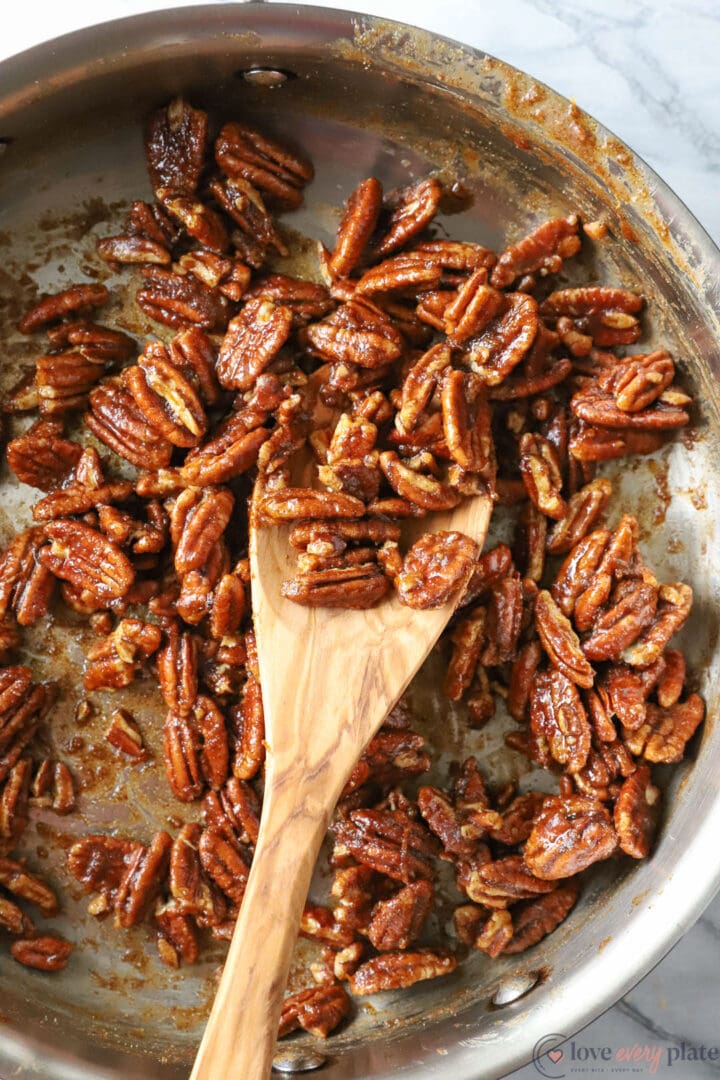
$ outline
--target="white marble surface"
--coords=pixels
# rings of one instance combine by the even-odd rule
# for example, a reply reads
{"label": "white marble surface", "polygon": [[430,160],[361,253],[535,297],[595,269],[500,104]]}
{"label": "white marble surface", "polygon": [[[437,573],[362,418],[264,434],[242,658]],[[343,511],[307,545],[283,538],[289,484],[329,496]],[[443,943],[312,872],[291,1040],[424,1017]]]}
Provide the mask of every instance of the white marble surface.
{"label": "white marble surface", "polygon": [[[501,0],[356,0],[348,5],[370,13],[407,21],[477,46],[529,72],[575,100],[624,139],[653,166],[689,206],[716,241],[720,241],[720,202],[717,177],[720,163],[720,0]],[[709,1080],[720,1075],[720,1061],[692,1061],[691,1048],[720,1045],[718,1014],[720,1007],[720,897],[671,953],[635,990],[575,1038],[576,1048],[660,1047],[661,1057],[655,1075],[680,1080]],[[95,3],[48,4],[48,0],[23,0],[4,21],[0,57],[60,33],[104,19],[172,5],[144,0],[105,0],[101,8]],[[621,1074],[618,1064],[572,1064],[568,1047],[557,1071],[568,1077],[635,1075],[653,1075],[647,1064],[627,1066]],[[532,1064],[512,1075],[517,1080],[530,1080],[541,1075]],[[685,1043],[685,1059],[668,1066],[668,1051]],[[342,0],[319,0],[319,6],[339,6]]]}

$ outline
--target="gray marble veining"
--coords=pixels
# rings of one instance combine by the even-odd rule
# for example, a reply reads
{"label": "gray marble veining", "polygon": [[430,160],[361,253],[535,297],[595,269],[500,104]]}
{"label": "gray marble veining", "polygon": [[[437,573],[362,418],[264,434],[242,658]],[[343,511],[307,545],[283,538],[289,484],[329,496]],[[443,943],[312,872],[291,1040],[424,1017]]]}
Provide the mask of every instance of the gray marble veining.
{"label": "gray marble veining", "polygon": [[[634,0],[505,0],[501,3],[475,0],[315,0],[321,6],[347,6],[392,19],[403,20],[473,44],[538,77],[571,98],[614,131],[651,164],[686,203],[714,238],[720,242],[720,199],[718,195],[720,149],[720,0]],[[687,1060],[702,1047],[720,1044],[720,981],[720,897],[662,963],[623,1000],[575,1037],[576,1048],[661,1048],[656,1076],[688,1080],[718,1080],[720,1061]],[[182,5],[183,1],[105,0],[101,11],[89,0],[48,7],[46,0],[27,0],[4,25],[0,56],[8,55],[40,40],[93,22],[153,8]],[[573,1063],[567,1047],[559,1071],[568,1077],[654,1075],[647,1064],[632,1065]],[[533,1064],[513,1073],[513,1080],[530,1080],[542,1075]],[[668,1051],[684,1046],[685,1061]]]}

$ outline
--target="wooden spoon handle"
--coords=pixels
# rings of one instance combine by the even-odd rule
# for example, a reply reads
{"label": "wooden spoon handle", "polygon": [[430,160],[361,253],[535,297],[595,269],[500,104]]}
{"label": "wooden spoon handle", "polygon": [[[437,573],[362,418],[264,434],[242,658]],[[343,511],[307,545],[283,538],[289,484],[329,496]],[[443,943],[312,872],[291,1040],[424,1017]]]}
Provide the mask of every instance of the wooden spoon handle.
{"label": "wooden spoon handle", "polygon": [[304,777],[301,790],[285,771],[276,787],[271,776],[266,777],[267,797],[252,868],[216,998],[192,1071],[192,1080],[266,1080],[270,1076],[280,1014],[292,952],[315,863],[338,793],[324,791],[324,776]]}

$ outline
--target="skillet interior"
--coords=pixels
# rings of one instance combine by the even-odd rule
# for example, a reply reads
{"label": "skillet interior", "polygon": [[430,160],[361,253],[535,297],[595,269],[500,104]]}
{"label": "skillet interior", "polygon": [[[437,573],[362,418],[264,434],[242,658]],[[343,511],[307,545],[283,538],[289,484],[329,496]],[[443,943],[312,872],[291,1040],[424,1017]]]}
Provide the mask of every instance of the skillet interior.
{"label": "skillet interior", "polygon": [[[476,953],[451,978],[376,999],[360,1009],[354,1023],[322,1049],[331,1057],[327,1077],[499,1076],[529,1057],[537,1040],[553,1031],[569,1034],[609,1005],[663,955],[708,901],[719,882],[711,845],[720,794],[714,774],[717,734],[712,720],[718,693],[718,582],[713,563],[718,498],[718,254],[684,208],[629,152],[551,93],[491,59],[418,32],[322,10],[225,5],[157,13],[83,32],[6,63],[0,112],[0,136],[9,139],[1,159],[0,194],[3,378],[10,385],[36,350],[12,330],[18,314],[39,290],[57,288],[101,266],[93,256],[95,236],[113,233],[130,199],[150,194],[142,156],[141,117],[177,92],[223,116],[243,115],[305,148],[318,172],[301,211],[286,218],[288,227],[314,239],[330,240],[336,223],[334,211],[362,175],[377,174],[389,188],[436,169],[447,178],[460,177],[475,195],[472,206],[443,220],[450,236],[500,245],[548,215],[576,210],[587,219],[606,218],[614,239],[585,255],[567,279],[621,282],[649,296],[649,341],[669,344],[699,400],[693,433],[652,457],[622,465],[612,506],[635,512],[643,527],[642,548],[665,580],[687,579],[696,591],[694,615],[682,641],[708,704],[709,719],[692,760],[673,772],[660,844],[652,859],[636,867],[620,860],[598,870],[575,913],[551,938],[525,956],[492,962]],[[88,917],[63,868],[63,846],[76,834],[112,826],[144,838],[179,809],[166,795],[162,768],[116,773],[112,753],[102,748],[103,723],[77,731],[72,718],[83,630],[68,620],[35,634],[33,664],[38,675],[62,672],[65,704],[56,715],[50,742],[83,780],[80,813],[64,819],[40,818],[22,846],[65,897],[65,914],[51,923],[80,945],[65,973],[46,978],[21,968],[0,951],[0,1066],[7,1076],[185,1075],[213,991],[210,977],[222,954],[177,974],[161,967],[144,927],[129,933]],[[525,766],[502,747],[503,721],[471,733],[435,690],[441,668],[431,660],[414,692],[424,731],[447,759],[476,751],[492,779],[517,775]],[[497,984],[515,973],[541,970],[542,976],[531,995],[500,1011],[487,1007]],[[13,485],[5,472],[0,515],[3,542],[27,517],[28,490]],[[236,74],[258,63],[297,75],[275,91],[253,87]],[[129,306],[108,313],[108,321],[146,335],[158,330]],[[151,728],[146,685],[127,704]],[[294,973],[299,988],[307,952],[302,947]],[[157,752],[158,730],[148,742]]]}

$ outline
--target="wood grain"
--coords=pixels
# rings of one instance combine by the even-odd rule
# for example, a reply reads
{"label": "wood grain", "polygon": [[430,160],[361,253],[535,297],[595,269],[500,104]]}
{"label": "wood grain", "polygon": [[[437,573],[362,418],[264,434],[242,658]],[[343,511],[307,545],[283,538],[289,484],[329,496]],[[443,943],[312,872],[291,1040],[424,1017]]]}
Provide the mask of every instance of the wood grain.
{"label": "wood grain", "polygon": [[[195,1063],[192,1080],[265,1080],[270,1074],[278,1022],[293,947],[316,858],[336,801],[354,764],[433,647],[456,606],[458,596],[438,610],[416,612],[399,604],[394,593],[377,607],[364,611],[313,609],[294,604],[280,596],[280,583],[292,574],[294,559],[288,543],[289,528],[251,529],[250,552],[253,608],[265,715],[267,748],[265,796],[259,837],[250,877],[215,1002]],[[435,515],[423,524],[423,531],[458,530],[474,537],[482,547],[492,508],[486,497],[474,497],[450,513]]]}

